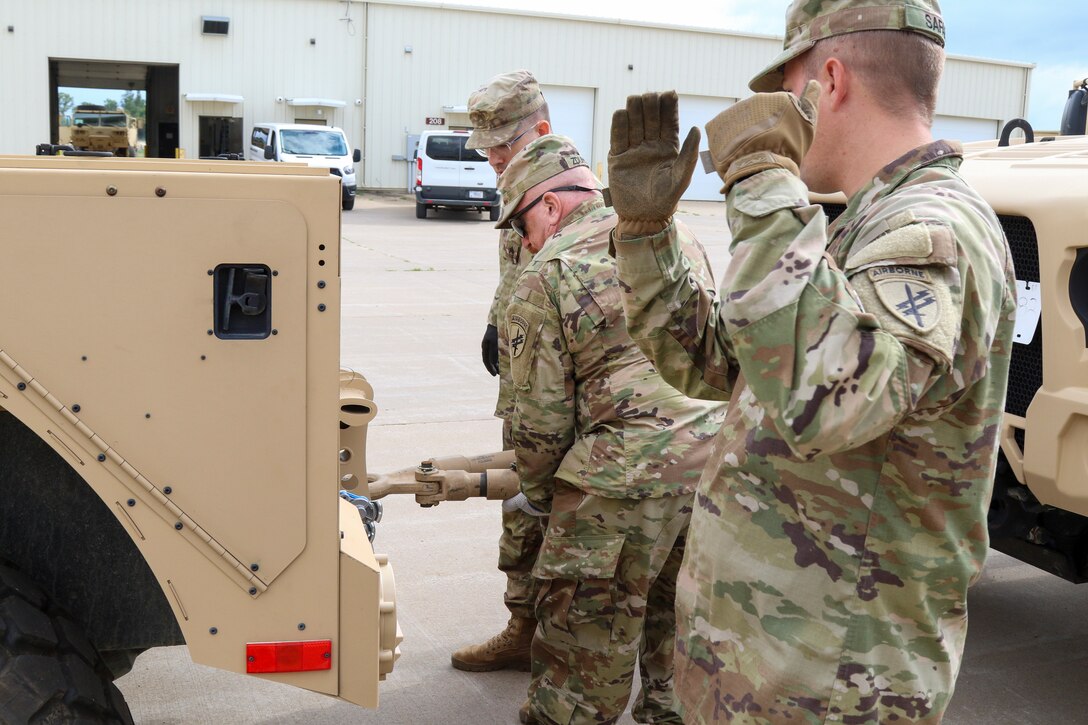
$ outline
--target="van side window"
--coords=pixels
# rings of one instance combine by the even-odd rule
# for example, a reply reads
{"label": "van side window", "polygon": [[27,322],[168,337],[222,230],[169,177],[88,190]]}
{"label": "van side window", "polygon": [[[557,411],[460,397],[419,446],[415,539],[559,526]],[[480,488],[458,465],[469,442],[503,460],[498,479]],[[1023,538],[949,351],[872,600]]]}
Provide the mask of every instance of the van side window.
{"label": "van side window", "polygon": [[427,139],[426,153],[431,159],[446,161],[457,161],[461,160],[461,154],[466,137],[449,136],[432,136]]}
{"label": "van side window", "polygon": [[260,127],[255,127],[253,130],[251,140],[251,145],[261,149],[265,148],[268,131]]}
{"label": "van side window", "polygon": [[460,161],[467,162],[478,162],[486,160],[474,149],[467,149],[466,146],[469,136],[459,136],[460,146]]}

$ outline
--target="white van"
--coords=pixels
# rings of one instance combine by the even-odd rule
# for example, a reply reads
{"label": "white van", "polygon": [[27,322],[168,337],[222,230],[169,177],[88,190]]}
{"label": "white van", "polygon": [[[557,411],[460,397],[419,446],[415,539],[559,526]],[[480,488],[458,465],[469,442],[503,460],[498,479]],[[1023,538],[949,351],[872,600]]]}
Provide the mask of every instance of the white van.
{"label": "white van", "polygon": [[416,153],[416,173],[415,190],[417,218],[426,218],[428,208],[439,207],[487,211],[492,221],[497,221],[500,214],[500,200],[497,190],[497,176],[484,157],[475,150],[464,148],[469,136],[469,131],[424,131],[420,137]]}
{"label": "white van", "polygon": [[255,161],[298,162],[314,167],[328,168],[332,174],[341,177],[342,210],[352,210],[356,194],[356,180],[354,164],[361,160],[361,152],[358,148],[349,154],[350,146],[341,128],[302,124],[261,123],[254,126],[251,135],[248,158]]}

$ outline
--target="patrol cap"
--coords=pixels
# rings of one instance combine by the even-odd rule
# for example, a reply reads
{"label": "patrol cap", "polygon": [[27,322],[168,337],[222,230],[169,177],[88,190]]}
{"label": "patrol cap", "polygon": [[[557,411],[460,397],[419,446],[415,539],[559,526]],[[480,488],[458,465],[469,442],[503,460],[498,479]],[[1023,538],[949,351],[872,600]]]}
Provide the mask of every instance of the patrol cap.
{"label": "patrol cap", "polygon": [[943,47],[945,43],[945,30],[938,0],[794,0],[786,14],[786,29],[783,51],[762,71],[750,81],[749,86],[753,92],[769,92],[781,90],[783,81],[783,69],[786,63],[812,48],[819,40],[854,32],[876,30],[902,30],[919,33]]}
{"label": "patrol cap", "polygon": [[509,228],[509,220],[520,203],[525,193],[537,185],[572,168],[589,165],[570,139],[562,135],[550,134],[536,139],[526,146],[509,164],[498,179],[498,188],[502,195],[502,212],[496,228],[502,229]]}
{"label": "patrol cap", "polygon": [[468,104],[469,116],[474,128],[465,147],[471,149],[488,148],[506,143],[515,137],[519,122],[542,107],[545,101],[535,77],[528,70],[518,70],[498,75],[469,96]]}

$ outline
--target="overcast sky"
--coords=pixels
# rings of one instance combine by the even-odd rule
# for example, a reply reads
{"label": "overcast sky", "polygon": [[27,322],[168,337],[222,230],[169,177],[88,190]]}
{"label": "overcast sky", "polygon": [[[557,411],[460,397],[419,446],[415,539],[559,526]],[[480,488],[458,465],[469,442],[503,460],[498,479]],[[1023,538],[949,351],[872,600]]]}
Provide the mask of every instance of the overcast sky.
{"label": "overcast sky", "polygon": [[[1037,65],[1032,74],[1028,119],[1037,129],[1054,130],[1058,128],[1066,97],[1074,79],[1088,77],[1088,53],[1085,49],[1085,3],[1081,0],[1046,0],[1030,5],[998,0],[947,0],[942,7],[947,33],[947,52],[954,54],[1030,63]],[[669,0],[653,2],[625,0],[553,0],[442,0],[442,4],[482,6],[576,15],[589,15],[655,23],[705,27],[782,36],[784,29],[784,16],[790,0]],[[119,99],[120,93],[80,92],[75,100],[99,101],[107,96]]]}

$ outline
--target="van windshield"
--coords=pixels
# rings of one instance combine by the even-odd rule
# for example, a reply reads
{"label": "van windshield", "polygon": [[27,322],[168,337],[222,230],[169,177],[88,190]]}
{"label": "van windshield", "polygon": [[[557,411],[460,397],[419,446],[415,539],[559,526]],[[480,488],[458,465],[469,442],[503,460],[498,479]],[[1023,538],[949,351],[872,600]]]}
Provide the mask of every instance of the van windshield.
{"label": "van windshield", "polygon": [[281,130],[281,137],[282,149],[284,153],[295,155],[311,155],[344,156],[348,154],[347,146],[344,138],[341,134],[326,130]]}

